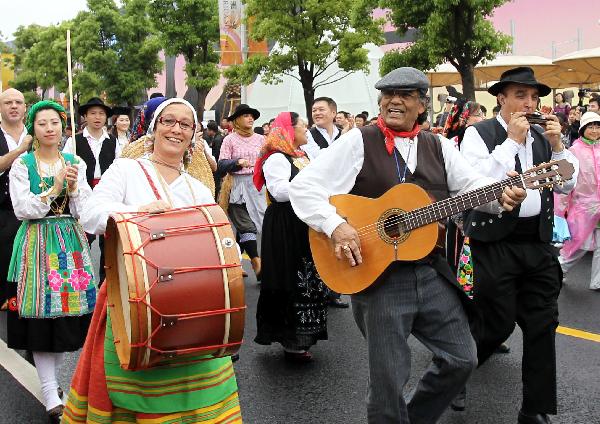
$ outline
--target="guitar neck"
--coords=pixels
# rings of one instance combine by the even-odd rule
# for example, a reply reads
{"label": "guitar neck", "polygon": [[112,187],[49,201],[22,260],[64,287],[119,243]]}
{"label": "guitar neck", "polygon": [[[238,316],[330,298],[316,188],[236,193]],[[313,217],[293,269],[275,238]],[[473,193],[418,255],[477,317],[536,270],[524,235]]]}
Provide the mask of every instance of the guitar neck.
{"label": "guitar neck", "polygon": [[460,195],[436,202],[425,207],[419,208],[402,215],[402,226],[405,231],[410,231],[462,212],[490,202],[500,198],[505,187],[510,186],[524,187],[523,179],[518,175],[507,179],[470,191]]}

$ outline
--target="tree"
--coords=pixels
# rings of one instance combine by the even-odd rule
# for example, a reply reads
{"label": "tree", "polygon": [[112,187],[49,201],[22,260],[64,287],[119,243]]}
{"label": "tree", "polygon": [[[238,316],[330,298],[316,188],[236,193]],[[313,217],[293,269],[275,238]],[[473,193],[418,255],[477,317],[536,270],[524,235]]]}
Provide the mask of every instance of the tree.
{"label": "tree", "polygon": [[211,88],[217,84],[220,74],[218,67],[220,57],[214,49],[219,41],[218,0],[151,0],[148,5],[149,14],[153,23],[161,38],[163,46],[167,54],[175,56],[181,54],[186,60],[185,70],[187,77],[187,85],[197,90],[198,96],[196,107],[199,118],[203,118],[205,100]]}
{"label": "tree", "polygon": [[155,75],[161,70],[161,62],[158,56],[160,49],[160,43],[156,34],[152,31],[144,0],[121,0],[122,7],[118,8],[114,0],[88,0],[88,11],[80,12],[74,20],[71,28],[73,36],[73,60],[76,64],[74,72],[74,90],[87,97],[104,93],[110,103],[117,104],[125,103],[130,106],[145,98],[145,91],[156,84]]}
{"label": "tree", "polygon": [[422,0],[417,2],[410,0],[386,0],[384,5],[381,0],[381,6],[391,9],[390,17],[400,34],[404,34],[410,28],[418,28],[417,40],[404,51],[387,52],[380,64],[380,72],[384,74],[398,67],[411,66],[424,70],[431,69],[438,65],[447,61],[455,67],[461,76],[464,95],[470,99],[475,99],[474,67],[483,60],[491,60],[499,53],[508,52],[512,37],[495,30],[492,24],[487,18],[492,14],[494,9],[507,2],[507,0]]}
{"label": "tree", "polygon": [[[262,72],[262,82],[274,84],[282,82],[282,75],[290,75],[302,84],[307,115],[311,121],[311,109],[317,88],[339,81],[355,71],[368,69],[369,62],[366,50],[363,46],[367,43],[383,44],[382,21],[372,19],[371,9],[355,0],[246,0],[246,16],[252,17],[249,37],[257,41],[268,40],[277,43],[268,56],[253,56],[243,64],[231,67],[224,73],[229,79],[242,83],[249,83]],[[342,71],[325,76],[326,71],[336,62]],[[298,77],[292,73],[296,68],[298,72]]]}
{"label": "tree", "polygon": [[56,26],[43,27],[38,25],[22,26],[18,28],[15,34],[15,71],[16,75],[13,86],[23,92],[41,89],[43,99],[48,89],[55,87],[60,91],[65,91],[67,84],[66,39],[66,22]]}

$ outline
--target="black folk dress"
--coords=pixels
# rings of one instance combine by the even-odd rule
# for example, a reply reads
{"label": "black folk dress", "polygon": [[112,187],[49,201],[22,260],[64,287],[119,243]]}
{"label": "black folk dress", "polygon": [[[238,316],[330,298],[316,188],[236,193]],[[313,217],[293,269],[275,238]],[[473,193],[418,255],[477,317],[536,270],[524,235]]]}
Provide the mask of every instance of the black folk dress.
{"label": "black folk dress", "polygon": [[[296,216],[289,201],[279,203],[268,193],[270,203],[264,216],[262,238],[262,283],[257,309],[257,335],[254,342],[267,346],[273,342],[279,342],[284,348],[296,350],[306,350],[318,341],[327,339],[327,288],[321,280],[314,265],[308,239],[308,226]],[[290,181],[297,175],[302,165],[289,156],[285,155],[291,165],[291,174]]]}

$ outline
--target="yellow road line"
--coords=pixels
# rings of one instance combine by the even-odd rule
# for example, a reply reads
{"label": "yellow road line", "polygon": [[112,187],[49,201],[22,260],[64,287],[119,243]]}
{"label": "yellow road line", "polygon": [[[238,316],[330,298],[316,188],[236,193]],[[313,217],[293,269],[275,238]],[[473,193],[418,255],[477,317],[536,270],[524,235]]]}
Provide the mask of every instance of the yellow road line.
{"label": "yellow road line", "polygon": [[561,326],[558,326],[557,333],[573,337],[579,338],[596,342],[600,343],[600,335],[593,333],[580,330]]}

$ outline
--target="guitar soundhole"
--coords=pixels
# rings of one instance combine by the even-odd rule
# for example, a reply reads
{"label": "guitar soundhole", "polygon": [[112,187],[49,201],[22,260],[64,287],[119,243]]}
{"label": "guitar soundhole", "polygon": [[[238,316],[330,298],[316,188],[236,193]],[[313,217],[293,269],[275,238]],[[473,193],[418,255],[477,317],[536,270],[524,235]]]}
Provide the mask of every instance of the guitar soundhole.
{"label": "guitar soundhole", "polygon": [[384,230],[387,236],[393,239],[401,237],[401,232],[399,226],[399,221],[400,215],[394,215],[389,216],[385,219],[383,224]]}
{"label": "guitar soundhole", "polygon": [[406,212],[398,208],[394,208],[386,211],[381,215],[377,222],[377,231],[381,239],[386,243],[393,244],[400,243],[407,239],[410,233],[403,231],[399,224],[401,224],[402,216]]}

